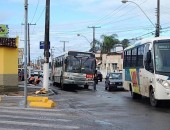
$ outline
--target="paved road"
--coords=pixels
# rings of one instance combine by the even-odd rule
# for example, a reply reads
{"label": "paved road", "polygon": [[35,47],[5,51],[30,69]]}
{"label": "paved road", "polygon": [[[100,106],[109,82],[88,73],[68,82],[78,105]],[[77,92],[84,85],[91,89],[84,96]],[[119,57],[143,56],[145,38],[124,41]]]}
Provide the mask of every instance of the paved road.
{"label": "paved road", "polygon": [[17,129],[40,130],[51,130],[55,129],[60,130],[65,130],[69,129],[74,130],[74,129],[83,130],[169,130],[170,126],[170,105],[165,106],[161,108],[155,108],[151,107],[147,99],[139,100],[132,100],[129,92],[125,91],[119,91],[109,92],[104,90],[104,82],[99,82],[99,85],[97,85],[97,91],[93,91],[91,88],[87,90],[80,87],[75,91],[70,90],[64,91],[57,87],[52,87],[59,93],[51,98],[57,102],[57,107],[54,109],[30,109],[5,107],[1,106],[0,109],[0,130],[7,129]]}
{"label": "paved road", "polygon": [[99,129],[124,130],[169,130],[170,128],[170,105],[169,103],[165,105],[160,108],[154,108],[150,106],[149,100],[146,97],[142,100],[132,100],[129,92],[125,91],[117,91],[109,92],[104,90],[104,82],[99,82],[99,84],[97,87],[97,91],[95,92],[92,90],[77,90],[77,92],[73,92],[58,90],[59,94],[58,93],[59,101],[58,99],[59,107],[62,108],[72,108],[77,111],[83,111],[91,118],[100,126]]}

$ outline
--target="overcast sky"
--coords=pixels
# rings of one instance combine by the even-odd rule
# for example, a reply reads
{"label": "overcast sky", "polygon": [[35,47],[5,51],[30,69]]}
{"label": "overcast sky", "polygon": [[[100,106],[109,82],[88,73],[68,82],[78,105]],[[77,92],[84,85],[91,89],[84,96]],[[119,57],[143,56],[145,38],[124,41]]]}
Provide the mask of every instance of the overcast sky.
{"label": "overcast sky", "polygon": [[[70,41],[66,45],[66,50],[70,50],[85,51],[89,50],[92,39],[92,29],[86,27],[91,26],[102,27],[96,29],[96,39],[100,40],[100,36],[104,34],[105,35],[117,34],[120,40],[125,39],[130,39],[138,37],[143,36],[143,38],[155,36],[149,32],[155,31],[153,24],[157,23],[156,22],[156,16],[155,12],[157,0],[132,0],[140,6],[140,8],[135,4],[130,2],[125,4],[122,3],[121,0],[51,0],[50,19],[50,40],[51,46],[55,47],[55,57],[62,53],[63,47],[63,43],[59,41]],[[45,0],[28,0],[28,22],[36,25],[30,26],[31,53],[31,59],[36,59],[40,56],[44,57],[43,56],[43,50],[39,50],[39,42],[44,40],[45,14]],[[24,23],[24,0],[0,0],[1,11],[0,16],[0,24],[5,24],[9,25],[10,37],[14,37],[19,36],[21,40],[19,44],[20,48],[24,47],[24,28],[24,26],[20,24]],[[161,4],[160,9],[161,7],[161,26],[162,30],[161,36],[170,36],[170,27],[170,0],[160,0]],[[149,18],[148,19],[140,9],[142,9],[146,14]],[[80,34],[84,36],[77,37],[77,34]],[[148,33],[150,35],[144,35]],[[152,23],[149,20],[150,19]]]}

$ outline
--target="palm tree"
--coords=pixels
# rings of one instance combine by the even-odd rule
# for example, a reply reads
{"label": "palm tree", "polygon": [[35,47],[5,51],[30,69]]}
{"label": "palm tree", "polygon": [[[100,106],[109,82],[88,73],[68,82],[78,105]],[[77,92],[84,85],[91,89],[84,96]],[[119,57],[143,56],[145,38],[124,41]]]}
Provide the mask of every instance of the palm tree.
{"label": "palm tree", "polygon": [[113,34],[109,36],[103,35],[100,37],[103,39],[102,43],[99,43],[102,45],[100,45],[102,53],[109,53],[110,51],[114,46],[115,45],[120,43],[120,41],[116,38],[118,37],[117,34]]}

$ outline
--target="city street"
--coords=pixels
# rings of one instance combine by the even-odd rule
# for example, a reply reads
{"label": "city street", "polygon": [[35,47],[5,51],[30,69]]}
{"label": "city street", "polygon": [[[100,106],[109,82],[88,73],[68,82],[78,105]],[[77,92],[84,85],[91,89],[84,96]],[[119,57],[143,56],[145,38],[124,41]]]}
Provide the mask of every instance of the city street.
{"label": "city street", "polygon": [[138,100],[132,100],[129,92],[121,90],[110,92],[104,90],[104,81],[97,84],[97,91],[93,91],[91,87],[87,90],[80,87],[77,88],[77,90],[73,90],[69,89],[66,91],[61,90],[59,87],[51,87],[57,94],[50,97],[57,103],[57,107],[53,109],[21,108],[11,107],[7,107],[1,106],[0,117],[0,129],[18,129],[27,129],[46,130],[50,129],[65,130],[69,129],[90,130],[161,130],[169,130],[170,124],[169,125],[170,112],[169,105],[158,108],[151,107],[149,103],[148,99]]}

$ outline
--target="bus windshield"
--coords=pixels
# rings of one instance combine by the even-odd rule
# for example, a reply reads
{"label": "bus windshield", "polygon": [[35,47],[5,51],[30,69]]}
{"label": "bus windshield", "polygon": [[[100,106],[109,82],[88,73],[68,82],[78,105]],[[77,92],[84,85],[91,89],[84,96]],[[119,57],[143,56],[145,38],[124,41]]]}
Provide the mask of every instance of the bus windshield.
{"label": "bus windshield", "polygon": [[72,57],[67,57],[66,70],[66,72],[82,73],[94,73],[95,67],[95,60],[94,58],[84,57],[80,57],[70,56]]}
{"label": "bus windshield", "polygon": [[167,43],[155,43],[155,64],[156,68],[155,66],[157,72],[166,72],[164,73],[170,72],[170,62],[169,58],[170,54],[170,42],[165,42]]}

